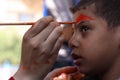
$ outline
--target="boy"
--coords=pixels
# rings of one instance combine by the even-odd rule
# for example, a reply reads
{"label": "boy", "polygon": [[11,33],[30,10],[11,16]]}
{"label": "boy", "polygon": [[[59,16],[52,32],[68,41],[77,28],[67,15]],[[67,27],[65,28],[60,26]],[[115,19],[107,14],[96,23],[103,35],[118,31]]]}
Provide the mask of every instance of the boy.
{"label": "boy", "polygon": [[[75,27],[74,28],[74,33],[70,41],[69,40],[70,48],[71,46],[73,50],[72,53],[72,57],[73,57],[75,61],[74,62],[77,66],[78,67],[80,72],[86,74],[87,76],[95,78],[95,80],[118,80],[120,77],[120,0],[81,0],[81,2],[76,6],[72,9],[72,11],[74,14],[74,19],[80,18],[79,19]],[[50,76],[55,76],[55,72],[56,73],[61,71],[61,73],[66,72],[68,73],[68,72],[67,68],[63,68],[61,69],[57,69],[57,70],[50,73],[48,75],[46,78]],[[69,75],[71,73],[67,74]]]}
{"label": "boy", "polygon": [[[89,78],[89,80],[118,80],[120,77],[120,0],[81,0],[81,2],[71,10],[74,14],[74,21],[77,23],[73,27],[74,32],[69,41],[69,44],[72,49],[72,57],[73,57],[75,61],[74,62],[78,68],[74,67],[66,67],[61,69],[57,69],[51,72],[46,76],[46,75],[50,70],[50,69],[54,63],[57,56],[58,51],[64,40],[64,36],[62,35],[63,31],[62,27],[57,27],[59,26],[58,22],[53,21],[53,18],[49,17],[46,17],[39,20],[33,27],[28,30],[24,37],[23,41],[22,54],[22,58],[21,65],[17,73],[13,77],[17,80],[50,80],[54,79],[55,76],[56,78],[55,80],[62,80],[58,78],[56,77],[61,74],[62,73],[67,73],[63,75],[65,79],[61,79],[64,80],[68,80],[70,79],[66,79],[72,75],[70,74],[73,74],[79,71],[79,72],[84,74],[86,75],[84,79]],[[22,79],[22,75],[27,75],[27,79]],[[19,71],[25,73],[23,74],[19,73]],[[25,57],[26,54],[29,57]],[[78,78],[75,80],[79,80]]]}

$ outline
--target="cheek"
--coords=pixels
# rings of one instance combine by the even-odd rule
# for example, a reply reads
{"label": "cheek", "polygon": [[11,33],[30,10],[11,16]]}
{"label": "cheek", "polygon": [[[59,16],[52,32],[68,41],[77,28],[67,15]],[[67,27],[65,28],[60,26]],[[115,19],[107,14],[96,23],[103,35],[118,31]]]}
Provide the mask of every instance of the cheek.
{"label": "cheek", "polygon": [[117,50],[118,52],[116,44],[113,38],[110,37],[112,36],[104,35],[98,35],[100,36],[89,38],[87,38],[87,39],[83,41],[84,45],[82,43],[82,49],[83,55],[85,58],[85,63],[86,63],[85,65],[90,67],[90,66],[94,68],[94,69],[98,69],[99,67],[99,70],[104,69],[108,67],[113,63],[117,56]]}
{"label": "cheek", "polygon": [[110,32],[104,31],[95,31],[93,32],[86,37],[84,38],[82,38],[81,45],[82,48],[85,52],[87,57],[87,55],[94,57],[94,56],[97,57],[97,56],[100,57],[100,56],[104,57],[106,54],[106,58],[108,55],[114,55],[113,52],[114,54],[117,50],[117,45],[115,44],[117,44],[114,38],[114,34],[113,36]]}

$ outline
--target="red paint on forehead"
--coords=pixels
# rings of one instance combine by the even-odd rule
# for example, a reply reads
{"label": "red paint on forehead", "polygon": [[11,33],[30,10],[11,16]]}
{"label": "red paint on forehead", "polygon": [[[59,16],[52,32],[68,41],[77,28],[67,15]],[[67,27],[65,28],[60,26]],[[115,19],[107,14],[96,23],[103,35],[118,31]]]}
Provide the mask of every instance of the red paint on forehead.
{"label": "red paint on forehead", "polygon": [[86,20],[92,20],[94,19],[86,15],[82,14],[81,14],[76,18],[75,22],[80,22]]}

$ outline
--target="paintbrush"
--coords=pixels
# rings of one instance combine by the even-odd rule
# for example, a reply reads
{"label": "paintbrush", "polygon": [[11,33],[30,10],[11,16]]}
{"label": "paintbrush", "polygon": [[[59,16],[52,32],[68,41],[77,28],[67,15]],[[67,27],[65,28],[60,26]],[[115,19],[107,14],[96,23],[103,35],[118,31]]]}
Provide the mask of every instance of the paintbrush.
{"label": "paintbrush", "polygon": [[[34,25],[36,23],[34,22],[18,22],[14,23],[10,22],[12,23],[0,23],[0,25]],[[60,24],[75,24],[75,22],[57,22]]]}
{"label": "paintbrush", "polygon": [[[75,21],[71,22],[57,22],[60,24],[74,24],[81,21],[88,20],[92,20],[94,19],[86,15],[82,14],[80,14]],[[34,22],[17,22],[19,23],[15,22],[17,23],[0,23],[0,25],[34,25],[36,23]]]}

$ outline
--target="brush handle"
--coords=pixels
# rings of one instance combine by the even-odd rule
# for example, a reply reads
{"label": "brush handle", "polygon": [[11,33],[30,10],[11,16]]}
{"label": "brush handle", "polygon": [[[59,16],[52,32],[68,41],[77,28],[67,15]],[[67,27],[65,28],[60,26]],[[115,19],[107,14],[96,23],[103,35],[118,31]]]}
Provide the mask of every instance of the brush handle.
{"label": "brush handle", "polygon": [[[18,22],[14,23],[10,22],[12,23],[0,23],[0,25],[34,25],[36,23],[34,22],[20,22],[16,23]],[[60,24],[75,24],[75,22],[57,22]]]}

